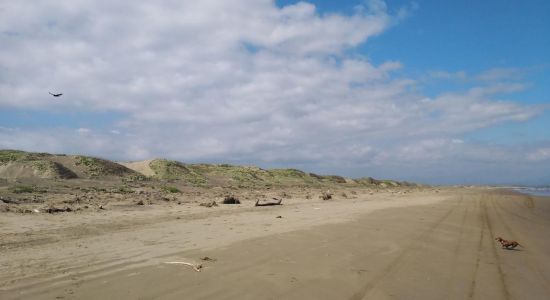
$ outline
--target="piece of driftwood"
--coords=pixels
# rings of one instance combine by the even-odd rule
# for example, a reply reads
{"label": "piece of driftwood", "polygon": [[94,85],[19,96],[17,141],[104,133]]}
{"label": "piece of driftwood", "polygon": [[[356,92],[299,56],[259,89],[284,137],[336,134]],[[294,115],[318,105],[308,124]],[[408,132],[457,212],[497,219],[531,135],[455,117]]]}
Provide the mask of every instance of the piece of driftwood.
{"label": "piece of driftwood", "polygon": [[219,205],[215,202],[217,201],[212,201],[210,202],[202,203],[198,204],[201,206],[210,207],[215,207]]}
{"label": "piece of driftwood", "polygon": [[215,262],[217,259],[206,256],[204,257],[202,257],[201,260],[206,261],[208,261]]}
{"label": "piece of driftwood", "polygon": [[74,211],[69,207],[60,208],[54,207],[49,207],[41,210],[44,212],[49,213],[51,213],[50,214],[62,212],[69,212]]}
{"label": "piece of driftwood", "polygon": [[202,264],[195,264],[187,262],[173,261],[171,262],[163,262],[166,264],[177,264],[186,265],[192,267],[195,271],[200,272],[201,272],[202,266]]}
{"label": "piece of driftwood", "polygon": [[5,197],[0,197],[0,202],[2,202],[8,204],[20,204],[20,202],[16,200],[14,200],[8,197],[4,198]]}
{"label": "piece of driftwood", "polygon": [[266,206],[281,205],[282,199],[272,198],[276,201],[265,201],[261,203],[259,199],[256,201],[255,206]]}
{"label": "piece of driftwood", "polygon": [[331,194],[330,190],[325,191],[327,192],[323,192],[321,196],[319,197],[324,200],[328,200],[332,199],[332,192]]}

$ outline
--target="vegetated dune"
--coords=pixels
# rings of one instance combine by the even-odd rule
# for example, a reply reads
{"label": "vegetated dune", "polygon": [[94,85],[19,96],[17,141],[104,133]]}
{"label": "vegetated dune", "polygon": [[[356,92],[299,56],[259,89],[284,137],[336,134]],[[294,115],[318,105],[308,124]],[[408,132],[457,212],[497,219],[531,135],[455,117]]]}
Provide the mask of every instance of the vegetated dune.
{"label": "vegetated dune", "polygon": [[352,183],[357,183],[352,179],[348,179],[338,176],[323,176],[294,169],[272,169],[268,170],[253,166],[242,166],[226,164],[187,164],[177,161],[162,159],[154,159],[145,161],[121,163],[137,172],[155,179],[166,180],[181,180],[193,185],[219,185],[224,186],[228,185],[249,186],[263,185],[304,186],[320,186],[327,183],[341,184]]}
{"label": "vegetated dune", "polygon": [[226,186],[233,185],[245,187],[248,186],[315,186],[319,187],[327,185],[352,185],[389,187],[403,185],[414,185],[409,183],[405,183],[389,180],[377,180],[369,177],[357,179],[346,178],[341,176],[331,175],[319,175],[295,169],[264,169],[254,166],[244,166],[225,164],[188,164],[173,160],[159,159],[148,160],[135,162],[123,162],[121,164],[137,172],[154,179],[165,180],[180,180],[192,185],[202,186],[206,185],[215,186]]}
{"label": "vegetated dune", "polygon": [[388,180],[377,180],[370,177],[355,179],[332,175],[319,175],[295,169],[264,169],[253,166],[242,166],[226,164],[188,164],[178,161],[163,159],[156,159],[132,162],[116,162],[91,156],[37,153],[14,150],[0,150],[0,178],[12,180],[24,178],[55,179],[67,179],[74,178],[93,179],[110,178],[114,177],[144,180],[180,181],[188,185],[199,186],[239,186],[243,187],[260,186],[315,186],[348,185],[388,187],[411,184]]}
{"label": "vegetated dune", "polygon": [[97,178],[114,176],[117,177],[126,177],[134,175],[140,174],[126,167],[108,160],[93,157],[76,155],[67,155],[61,154],[57,155],[45,153],[37,153],[14,150],[0,150],[0,178],[10,179],[13,180],[23,178],[64,179],[79,178]]}
{"label": "vegetated dune", "polygon": [[63,165],[53,160],[54,155],[43,153],[31,153],[22,151],[10,150],[0,150],[0,178],[12,179],[25,178],[59,178],[63,179],[76,178],[77,176],[74,172]]}
{"label": "vegetated dune", "polygon": [[177,161],[162,159],[153,159],[149,164],[150,168],[154,171],[155,175],[153,177],[158,179],[175,180],[182,180],[188,183],[195,185],[203,185],[208,183],[208,179],[203,175],[197,172],[191,166]]}
{"label": "vegetated dune", "polygon": [[107,160],[99,158],[84,156],[76,155],[78,156],[68,156],[69,160],[68,163],[71,163],[71,167],[77,172],[83,176],[81,177],[103,177],[108,176],[125,177],[134,175],[138,175],[139,173],[124,166],[114,162]]}
{"label": "vegetated dune", "polygon": [[12,179],[23,178],[31,178],[31,177],[55,179],[55,178],[64,179],[77,178],[76,174],[62,165],[58,163],[46,160],[32,160],[34,161],[10,162],[0,165],[0,178]]}

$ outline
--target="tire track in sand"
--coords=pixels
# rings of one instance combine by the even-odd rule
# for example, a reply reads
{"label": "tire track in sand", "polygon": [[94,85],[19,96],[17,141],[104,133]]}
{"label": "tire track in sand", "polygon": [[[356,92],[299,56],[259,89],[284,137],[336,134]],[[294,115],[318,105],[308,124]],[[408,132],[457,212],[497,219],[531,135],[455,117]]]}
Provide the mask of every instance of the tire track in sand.
{"label": "tire track in sand", "polygon": [[484,238],[485,224],[485,220],[482,213],[481,212],[481,201],[479,198],[477,201],[477,212],[479,213],[480,221],[480,236],[478,242],[476,260],[474,270],[471,276],[472,280],[471,281],[469,290],[468,295],[468,299],[473,299],[475,291],[476,285],[476,279],[479,269],[480,262],[481,258],[482,248],[482,243]]}
{"label": "tire track in sand", "polygon": [[[447,297],[451,297],[453,291],[453,287],[452,285],[454,280],[456,280],[454,275],[457,269],[458,263],[458,259],[461,252],[464,238],[464,233],[466,225],[466,221],[469,213],[469,209],[466,205],[460,223],[460,227],[458,235],[456,239],[456,245],[453,251],[452,261],[450,275],[451,273],[451,279],[447,283],[447,289],[448,293]],[[461,204],[464,196],[461,196],[461,200],[459,204]]]}
{"label": "tire track in sand", "polygon": [[[503,293],[504,299],[511,299],[510,295],[509,290],[506,283],[505,275],[502,270],[500,258],[497,252],[496,246],[494,243],[490,247],[492,251],[493,257],[495,258],[499,277],[499,280],[501,284],[501,289]],[[482,208],[482,214],[484,221],[487,226],[490,236],[491,241],[494,235],[491,219],[489,217],[487,210],[487,206],[485,201],[481,202]],[[485,196],[484,199],[483,200],[486,200]]]}
{"label": "tire track in sand", "polygon": [[433,223],[425,230],[415,238],[413,240],[401,253],[398,257],[393,260],[388,266],[381,271],[379,275],[372,280],[368,282],[360,289],[349,298],[349,300],[361,300],[375,287],[384,279],[394,272],[397,268],[410,253],[419,245],[425,243],[425,239],[448,218],[451,214],[456,208],[458,204],[457,203],[453,203],[452,207]]}

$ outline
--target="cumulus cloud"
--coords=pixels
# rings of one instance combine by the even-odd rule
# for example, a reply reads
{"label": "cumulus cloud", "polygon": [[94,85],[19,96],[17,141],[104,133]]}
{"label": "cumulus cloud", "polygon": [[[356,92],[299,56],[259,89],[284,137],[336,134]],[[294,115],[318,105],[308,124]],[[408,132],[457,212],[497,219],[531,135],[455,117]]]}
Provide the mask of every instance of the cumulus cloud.
{"label": "cumulus cloud", "polygon": [[427,73],[430,78],[439,79],[447,79],[464,80],[468,78],[466,72],[462,71],[453,72],[441,71],[431,71]]}
{"label": "cumulus cloud", "polygon": [[491,81],[512,80],[516,80],[520,79],[525,75],[526,69],[516,68],[495,68],[483,72],[476,77],[476,79],[484,81]]}
{"label": "cumulus cloud", "polygon": [[550,147],[546,148],[540,148],[527,154],[527,159],[531,161],[537,162],[539,161],[550,160]]}
{"label": "cumulus cloud", "polygon": [[76,131],[80,134],[87,134],[91,132],[91,129],[87,128],[78,128]]}
{"label": "cumulus cloud", "polygon": [[[425,110],[432,112],[433,119],[437,119],[440,126],[435,127],[425,126],[424,131],[439,132],[444,131],[455,134],[467,132],[477,129],[487,127],[501,122],[512,121],[524,121],[536,115],[540,112],[541,107],[527,107],[513,102],[495,99],[490,96],[508,93],[522,89],[524,85],[518,84],[511,84],[509,85],[496,85],[474,88],[462,93],[450,93],[444,94],[428,102],[424,101],[425,106]],[[426,119],[428,123],[434,120]]]}
{"label": "cumulus cloud", "polygon": [[424,81],[446,80],[464,83],[487,84],[494,84],[511,83],[515,84],[525,78],[527,74],[536,72],[542,68],[542,66],[536,66],[538,67],[508,68],[493,68],[482,71],[476,74],[469,74],[464,71],[457,71],[453,72],[442,70],[434,70],[427,72]]}
{"label": "cumulus cloud", "polygon": [[[0,128],[0,147],[57,152],[78,152],[120,159],[142,159],[161,156],[188,161],[224,161],[275,166],[302,166],[307,169],[359,175],[368,166],[396,161],[451,157],[457,148],[467,149],[468,145],[459,139],[461,134],[502,122],[527,120],[538,113],[535,108],[495,98],[500,95],[525,88],[520,84],[500,85],[496,82],[462,92],[445,93],[430,99],[418,92],[418,81],[393,75],[403,65],[399,61],[388,61],[377,65],[365,58],[346,52],[381,34],[417,8],[416,4],[399,9],[395,15],[389,13],[386,3],[380,0],[372,0],[357,8],[354,15],[320,14],[312,3],[303,2],[278,8],[272,0],[198,1],[9,1],[0,5],[0,108],[89,113],[116,112],[122,116],[111,124],[97,124],[97,128]],[[464,72],[450,73],[432,73],[432,77],[461,78],[466,76]],[[65,93],[60,99],[49,98],[48,91]]]}

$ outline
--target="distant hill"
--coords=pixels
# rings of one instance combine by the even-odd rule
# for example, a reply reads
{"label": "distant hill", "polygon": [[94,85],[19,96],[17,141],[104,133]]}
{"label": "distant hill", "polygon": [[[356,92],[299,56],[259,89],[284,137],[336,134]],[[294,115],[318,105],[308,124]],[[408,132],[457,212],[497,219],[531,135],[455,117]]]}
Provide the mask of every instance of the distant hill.
{"label": "distant hill", "polygon": [[119,178],[146,180],[175,181],[182,181],[187,184],[197,186],[324,186],[340,185],[359,186],[388,187],[414,184],[387,180],[379,180],[368,177],[355,179],[332,175],[319,175],[295,169],[264,169],[252,166],[243,166],[224,164],[188,164],[178,161],[163,159],[156,159],[133,162],[114,162],[109,160],[87,156],[25,152],[17,150],[0,150],[0,178],[12,180],[26,178],[51,179],[65,179],[82,178],[86,179]]}

